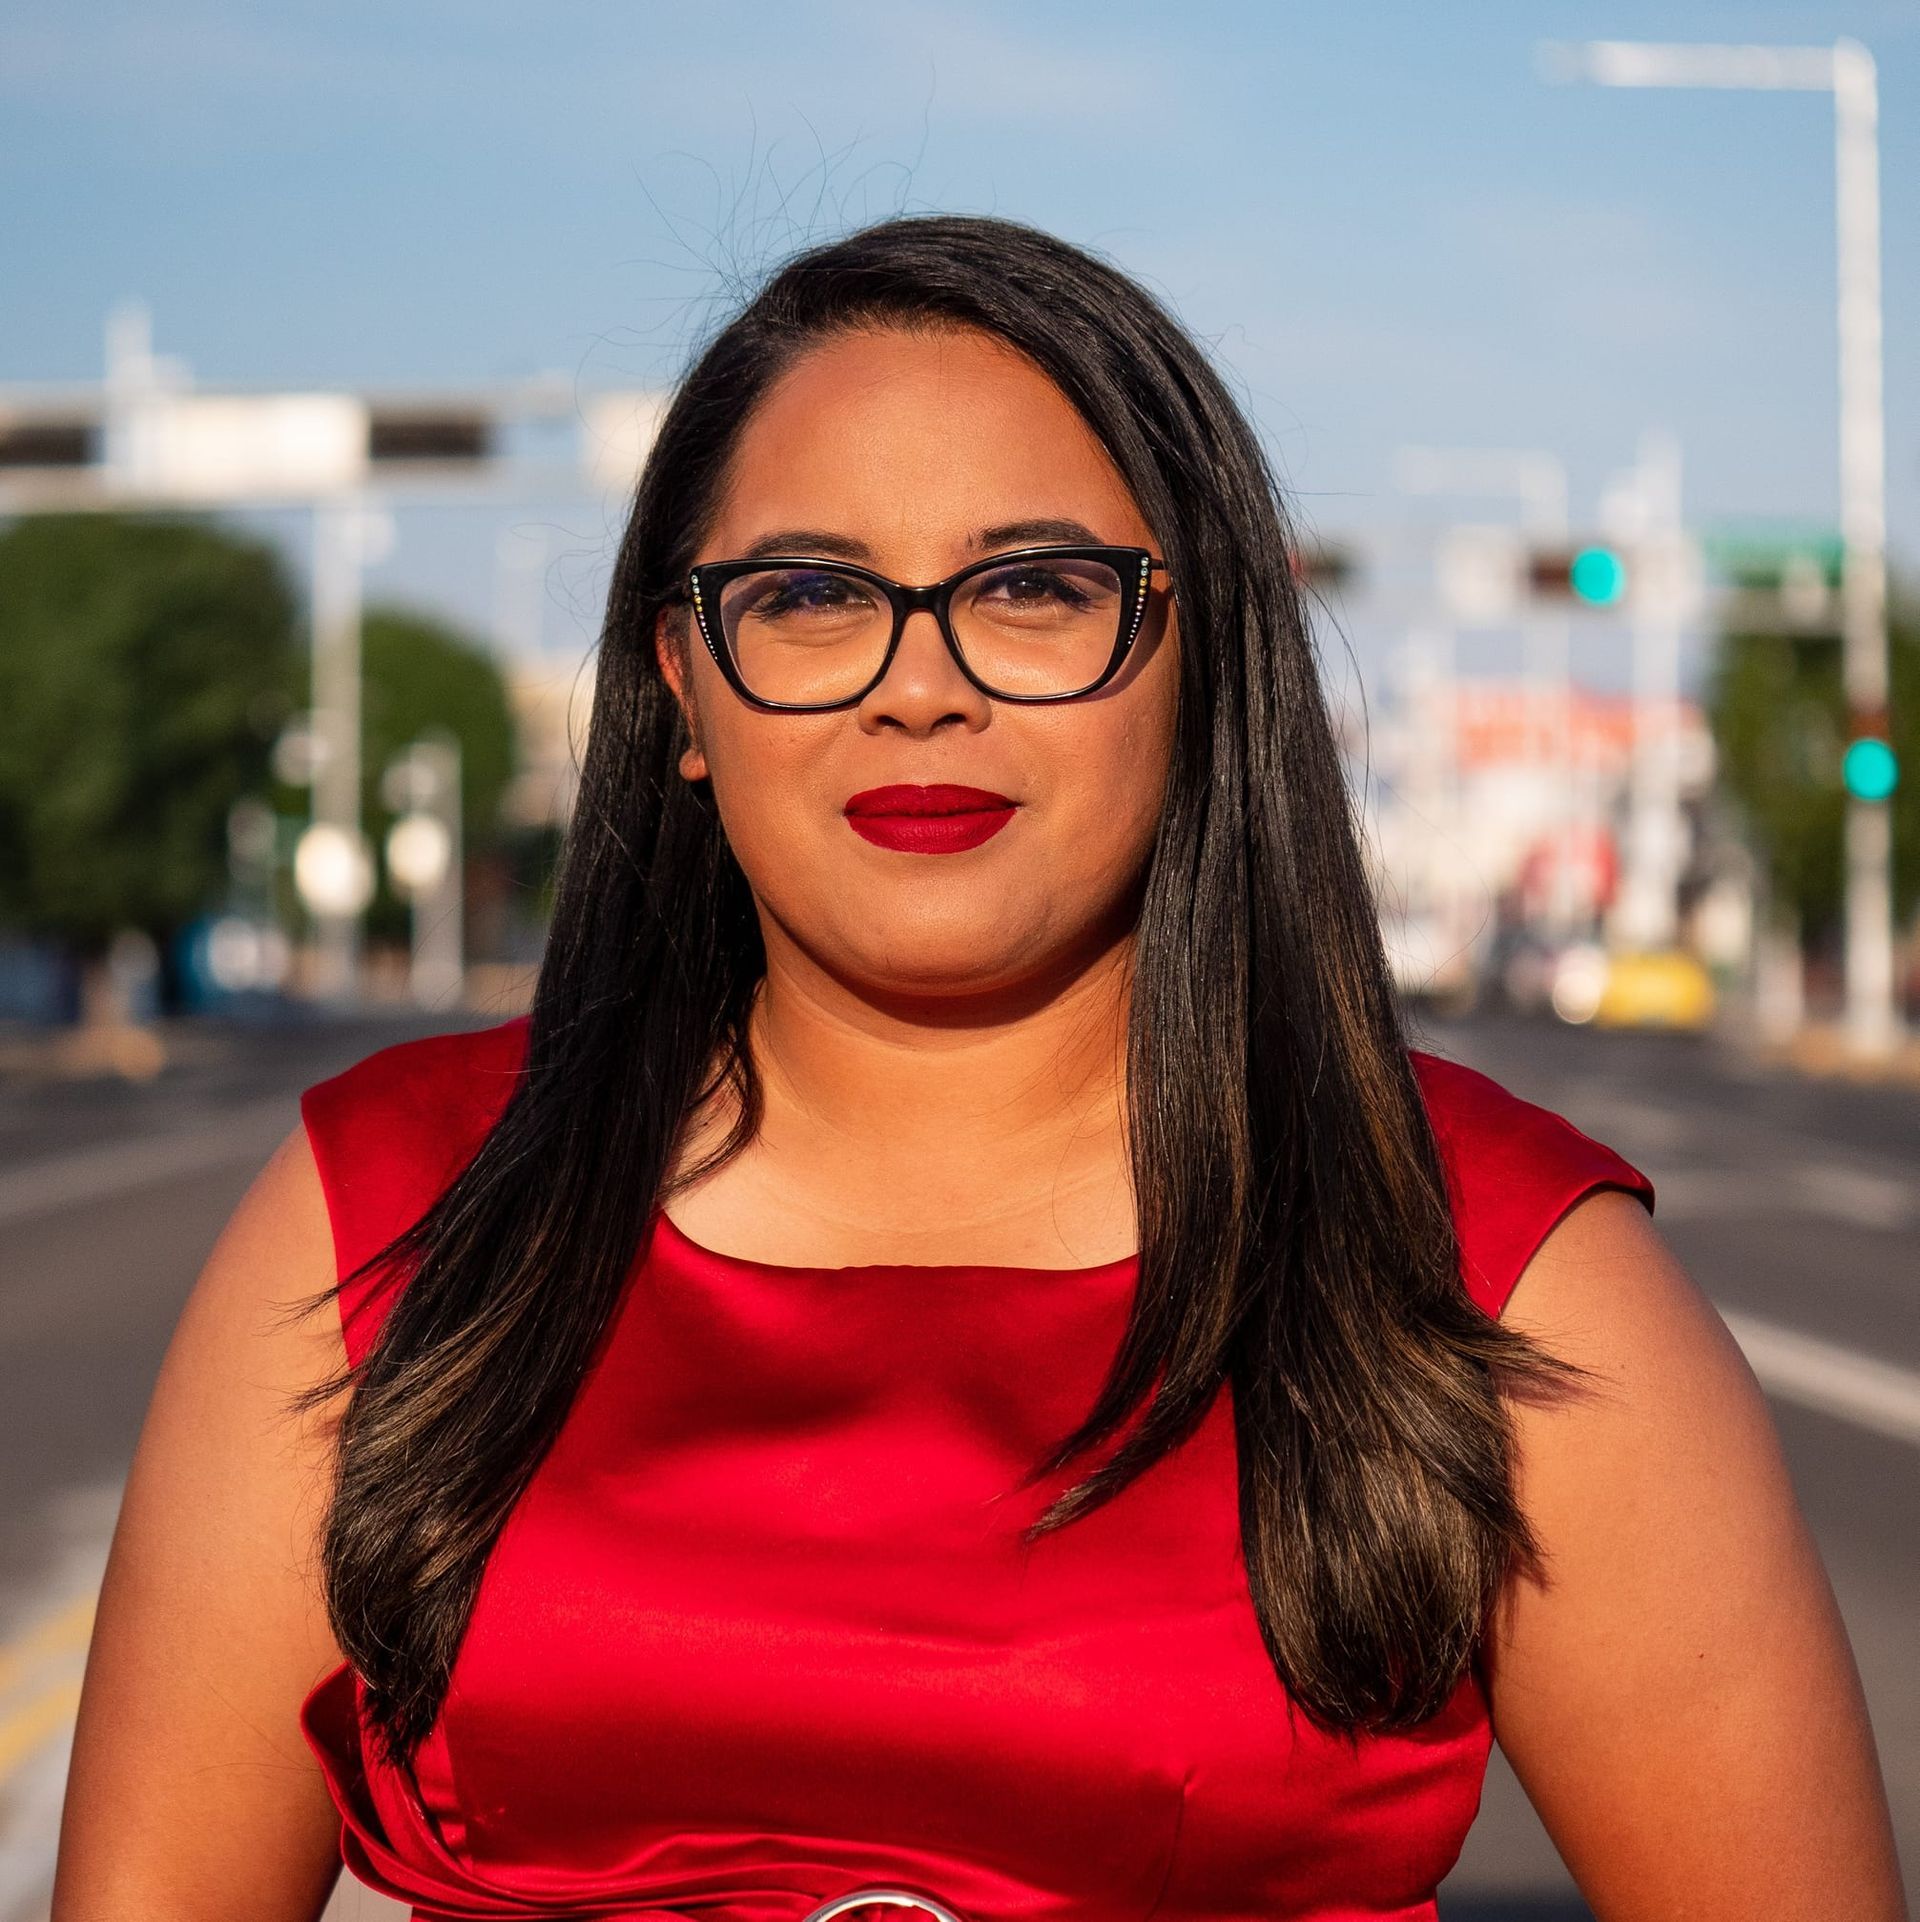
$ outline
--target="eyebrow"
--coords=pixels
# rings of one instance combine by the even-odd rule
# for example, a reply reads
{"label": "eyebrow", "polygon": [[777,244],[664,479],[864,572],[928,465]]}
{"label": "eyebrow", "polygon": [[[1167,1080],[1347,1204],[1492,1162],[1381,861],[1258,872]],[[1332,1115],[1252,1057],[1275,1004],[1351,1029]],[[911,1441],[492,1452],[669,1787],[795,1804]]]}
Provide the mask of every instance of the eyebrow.
{"label": "eyebrow", "polygon": [[[1051,517],[1033,517],[980,528],[971,538],[968,546],[980,552],[1019,545],[1059,544],[1100,545],[1100,537],[1076,519]],[[774,531],[759,537],[739,552],[742,560],[774,555],[801,555],[835,557],[858,562],[871,562],[874,550],[858,539],[826,530],[797,528]]]}

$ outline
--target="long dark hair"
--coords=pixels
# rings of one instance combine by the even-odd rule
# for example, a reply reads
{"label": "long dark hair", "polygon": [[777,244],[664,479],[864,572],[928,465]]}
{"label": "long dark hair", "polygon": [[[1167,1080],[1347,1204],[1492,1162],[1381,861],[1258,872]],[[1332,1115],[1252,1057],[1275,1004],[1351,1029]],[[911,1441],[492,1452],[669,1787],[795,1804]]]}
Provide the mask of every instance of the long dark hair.
{"label": "long dark hair", "polygon": [[794,358],[826,338],[866,327],[979,328],[1030,356],[1081,412],[1128,484],[1179,585],[1181,637],[1176,741],[1138,919],[1127,1033],[1127,1125],[1138,1214],[1138,1282],[1127,1328],[1095,1405],[1032,1474],[1046,1476],[1131,1430],[1032,1525],[1055,1530],[1109,1500],[1188,1436],[1231,1381],[1245,1563],[1261,1632],[1279,1678],[1310,1719],[1343,1731],[1410,1726],[1440,1709],[1467,1672],[1502,1580],[1535,1549],[1513,1491],[1506,1390],[1557,1385],[1568,1371],[1475,1307],[1465,1291],[1441,1164],[1407,1051],[1302,600],[1290,515],[1255,433],[1202,351],[1150,292],[1100,258],[1027,226],[989,217],[897,216],[795,255],[710,338],[676,389],[645,464],[612,577],[584,764],[518,1078],[481,1147],[423,1218],[366,1266],[408,1271],[373,1352],[304,1401],[346,1389],[323,1564],[330,1619],[391,1760],[405,1762],[438,1713],[490,1547],[562,1423],[605,1332],[691,1109],[729,1079],[740,1103],[734,1127],[687,1181],[746,1146],[761,1113],[746,1020],[766,963],[751,896],[705,784],[678,776],[684,724],[653,654],[656,617],[675,606],[746,419]]}

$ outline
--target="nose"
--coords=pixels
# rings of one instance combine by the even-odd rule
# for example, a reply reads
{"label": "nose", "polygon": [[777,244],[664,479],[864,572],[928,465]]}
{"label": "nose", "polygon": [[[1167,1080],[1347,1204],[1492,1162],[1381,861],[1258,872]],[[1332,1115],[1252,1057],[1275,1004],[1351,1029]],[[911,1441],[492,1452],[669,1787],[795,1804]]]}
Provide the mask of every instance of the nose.
{"label": "nose", "polygon": [[988,699],[969,679],[949,646],[933,610],[921,607],[908,613],[887,672],[861,703],[861,717],[871,723],[889,717],[913,730],[927,728],[950,716],[979,722],[990,712]]}

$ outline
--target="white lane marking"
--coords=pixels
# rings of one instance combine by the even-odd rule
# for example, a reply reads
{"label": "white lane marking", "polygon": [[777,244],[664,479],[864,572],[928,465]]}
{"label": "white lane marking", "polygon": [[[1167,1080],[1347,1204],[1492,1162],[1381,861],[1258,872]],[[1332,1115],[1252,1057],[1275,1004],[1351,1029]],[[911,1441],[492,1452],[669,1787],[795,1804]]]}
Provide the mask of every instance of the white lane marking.
{"label": "white lane marking", "polygon": [[297,1097],[278,1096],[240,1107],[216,1125],[185,1132],[156,1134],[53,1156],[0,1171],[0,1227],[75,1208],[171,1180],[255,1158],[263,1161],[298,1118]]}
{"label": "white lane marking", "polygon": [[1757,1317],[1722,1308],[1720,1312],[1764,1388],[1780,1398],[1920,1447],[1920,1373]]}

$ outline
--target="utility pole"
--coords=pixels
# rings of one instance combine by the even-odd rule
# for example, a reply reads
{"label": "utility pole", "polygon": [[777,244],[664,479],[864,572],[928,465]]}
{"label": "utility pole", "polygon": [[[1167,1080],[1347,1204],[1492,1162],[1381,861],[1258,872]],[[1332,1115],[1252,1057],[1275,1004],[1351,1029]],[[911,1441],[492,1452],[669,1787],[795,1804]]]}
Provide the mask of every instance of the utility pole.
{"label": "utility pole", "polygon": [[[1844,677],[1851,736],[1876,725],[1884,736],[1889,700],[1882,321],[1876,67],[1870,52],[1856,41],[1840,40],[1833,49],[1839,287],[1841,518],[1844,553],[1842,584]],[[1849,1040],[1858,1053],[1887,1055],[1897,1043],[1900,1023],[1895,995],[1890,798],[1869,799],[1849,792],[1846,817],[1847,881],[1846,974]]]}
{"label": "utility pole", "polygon": [[[1879,193],[1877,70],[1867,47],[1843,37],[1829,46],[1701,45],[1619,42],[1543,46],[1541,67],[1548,77],[1610,86],[1815,91],[1831,93],[1835,107],[1841,529],[1844,549],[1842,588],[1844,679],[1851,739],[1886,739],[1889,690],[1886,597],[1882,291]],[[1849,1045],[1860,1056],[1885,1058],[1899,1043],[1901,1023],[1895,997],[1890,795],[1857,793],[1850,785],[1846,805],[1846,1026]]]}

